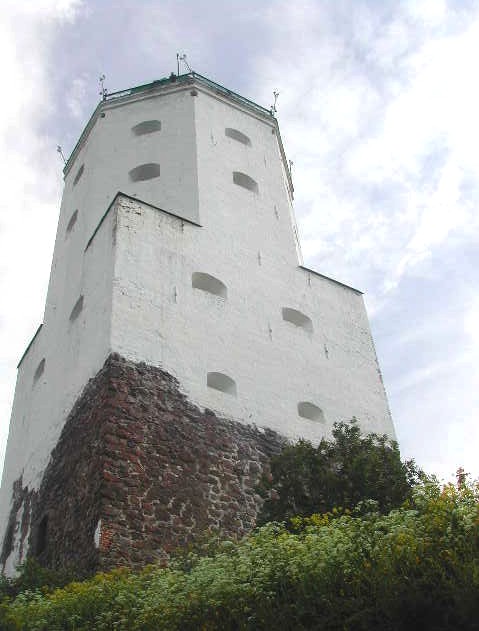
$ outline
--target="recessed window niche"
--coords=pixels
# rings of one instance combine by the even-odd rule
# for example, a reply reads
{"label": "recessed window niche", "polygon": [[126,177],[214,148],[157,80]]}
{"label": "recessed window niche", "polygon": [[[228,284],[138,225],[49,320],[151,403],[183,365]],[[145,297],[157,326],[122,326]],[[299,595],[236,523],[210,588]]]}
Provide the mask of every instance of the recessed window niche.
{"label": "recessed window niche", "polygon": [[211,388],[231,395],[236,396],[237,392],[236,384],[234,380],[228,376],[222,373],[218,372],[207,372],[207,386]]}
{"label": "recessed window niche", "polygon": [[78,210],[75,210],[73,214],[71,216],[67,225],[66,230],[66,235],[68,235],[72,230],[77,220],[78,216]]}
{"label": "recessed window niche", "polygon": [[83,295],[81,295],[76,302],[72,310],[69,318],[70,322],[71,322],[75,321],[81,312],[83,308],[84,299]]}
{"label": "recessed window niche", "polygon": [[313,327],[311,319],[303,313],[295,309],[291,308],[282,308],[282,314],[283,320],[287,321],[300,328],[302,328],[311,333],[313,331]]}
{"label": "recessed window niche", "polygon": [[149,180],[160,176],[160,164],[156,163],[146,163],[136,167],[129,171],[129,175],[130,179],[134,182]]}
{"label": "recessed window niche", "polygon": [[323,412],[321,408],[310,402],[304,401],[298,403],[297,408],[299,416],[306,419],[315,421],[324,422],[325,420]]}
{"label": "recessed window niche", "polygon": [[84,164],[82,164],[78,170],[73,181],[73,186],[77,186],[76,185],[82,176],[84,171]]}
{"label": "recessed window niche", "polygon": [[135,135],[139,136],[152,133],[157,132],[161,130],[161,121],[157,120],[148,120],[140,123],[132,127],[132,131]]}
{"label": "recessed window niche", "polygon": [[33,382],[36,383],[44,372],[45,368],[46,361],[44,357],[39,363],[35,371],[33,379]]}
{"label": "recessed window niche", "polygon": [[47,546],[48,526],[48,517],[49,516],[45,515],[40,522],[38,526],[36,534],[35,551],[35,556],[40,556],[45,550]]}
{"label": "recessed window niche", "polygon": [[192,275],[192,287],[212,294],[223,298],[227,298],[227,287],[223,282],[216,278],[206,273],[198,272],[194,272]]}
{"label": "recessed window niche", "polygon": [[225,136],[226,136],[235,140],[245,145],[250,146],[251,146],[251,142],[250,138],[243,133],[236,129],[232,128],[225,128]]}
{"label": "recessed window niche", "polygon": [[233,174],[233,182],[237,185],[247,189],[254,193],[258,193],[258,185],[256,181],[246,174],[239,172],[234,171]]}

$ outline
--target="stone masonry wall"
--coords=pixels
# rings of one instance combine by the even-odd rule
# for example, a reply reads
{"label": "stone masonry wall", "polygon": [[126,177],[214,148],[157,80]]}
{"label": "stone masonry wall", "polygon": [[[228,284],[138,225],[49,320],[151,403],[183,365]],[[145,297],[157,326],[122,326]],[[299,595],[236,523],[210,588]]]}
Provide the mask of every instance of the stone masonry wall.
{"label": "stone masonry wall", "polygon": [[220,530],[226,535],[242,535],[254,526],[259,503],[254,487],[271,454],[280,450],[283,440],[279,435],[216,417],[213,412],[199,410],[179,391],[176,379],[160,369],[123,360],[116,355],[108,361],[109,383],[109,409],[113,412],[103,421],[104,449],[100,565],[105,568],[114,565],[139,565],[156,560],[211,528]]}
{"label": "stone masonry wall", "polygon": [[19,559],[23,559],[25,551],[25,547],[28,543],[28,537],[30,526],[32,505],[35,499],[36,492],[23,486],[23,479],[22,476],[14,482],[12,490],[11,507],[7,528],[3,541],[0,557],[0,561],[2,572],[6,570],[7,561],[12,553],[17,552]]}
{"label": "stone masonry wall", "polygon": [[[29,552],[38,558],[42,564],[52,567],[66,567],[82,574],[89,574],[97,570],[99,558],[98,552],[94,545],[94,532],[100,516],[104,489],[103,471],[104,453],[104,422],[112,412],[109,406],[109,372],[108,361],[101,371],[89,382],[70,413],[58,442],[52,453],[40,487],[34,498],[29,544]],[[45,537],[40,534],[42,521],[47,518]]]}
{"label": "stone masonry wall", "polygon": [[209,529],[220,530],[225,536],[240,536],[253,527],[260,501],[255,492],[255,486],[271,455],[281,449],[284,439],[278,434],[217,417],[213,412],[200,410],[181,393],[176,379],[161,369],[128,361],[117,355],[111,355],[100,372],[90,381],[70,414],[46,471],[40,488],[31,501],[31,522],[29,548],[45,564],[53,567],[70,566],[85,574],[119,565],[138,566],[164,558],[173,550],[190,542]]}

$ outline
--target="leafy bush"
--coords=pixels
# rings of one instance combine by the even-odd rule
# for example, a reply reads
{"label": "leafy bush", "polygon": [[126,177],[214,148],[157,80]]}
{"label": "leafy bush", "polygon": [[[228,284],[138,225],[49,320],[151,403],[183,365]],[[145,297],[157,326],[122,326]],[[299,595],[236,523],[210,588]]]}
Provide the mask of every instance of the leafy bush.
{"label": "leafy bush", "polygon": [[362,500],[376,500],[380,512],[387,512],[403,503],[411,494],[412,487],[425,476],[417,468],[413,461],[401,462],[398,446],[385,435],[380,436],[372,433],[362,437],[357,421],[353,420],[348,423],[335,423],[332,433],[333,441],[323,439],[317,447],[305,440],[289,446],[271,460],[271,474],[262,478],[258,490],[266,499],[259,517],[259,523],[266,523],[273,520],[282,521],[294,516],[303,516],[330,511],[335,507],[353,508]]}
{"label": "leafy bush", "polygon": [[8,578],[0,574],[0,600],[4,597],[15,597],[25,591],[29,591],[41,588],[44,591],[48,591],[58,587],[62,587],[76,579],[81,578],[73,568],[64,568],[60,570],[51,569],[41,566],[36,559],[34,557],[26,559],[26,562],[19,566],[17,576],[13,578]]}
{"label": "leafy bush", "polygon": [[405,505],[385,515],[371,509],[375,503],[363,503],[360,514],[343,510],[294,519],[289,528],[277,523],[268,524],[237,543],[224,540],[207,549],[207,556],[192,550],[186,564],[184,555],[165,569],[153,565],[140,573],[118,570],[47,593],[28,591],[2,604],[0,615],[1,629],[32,631],[128,629],[132,631],[269,630],[280,626],[284,629],[373,630],[400,631],[408,629],[471,630],[478,628],[479,612],[479,491],[477,485],[463,484],[441,488],[437,484],[429,482],[416,486]]}

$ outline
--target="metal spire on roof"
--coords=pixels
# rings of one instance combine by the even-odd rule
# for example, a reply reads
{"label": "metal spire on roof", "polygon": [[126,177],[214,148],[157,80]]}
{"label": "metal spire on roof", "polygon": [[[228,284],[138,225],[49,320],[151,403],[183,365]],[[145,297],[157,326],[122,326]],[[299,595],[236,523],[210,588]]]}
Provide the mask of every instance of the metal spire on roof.
{"label": "metal spire on roof", "polygon": [[106,97],[108,93],[107,90],[104,85],[105,78],[106,78],[104,74],[101,74],[99,78],[100,87],[100,91],[99,93],[102,98],[102,100],[106,100]]}
{"label": "metal spire on roof", "polygon": [[187,68],[189,73],[193,72],[191,67],[190,66],[187,61],[187,56],[184,52],[181,56],[178,52],[177,55],[177,63],[178,75],[180,74],[179,63],[181,61],[184,63]]}
{"label": "metal spire on roof", "polygon": [[59,154],[63,160],[64,164],[67,162],[62,150],[62,147],[59,145],[58,145],[56,150]]}
{"label": "metal spire on roof", "polygon": [[270,109],[270,113],[274,116],[277,112],[277,108],[276,106],[279,93],[278,91],[273,91],[274,101],[274,102]]}

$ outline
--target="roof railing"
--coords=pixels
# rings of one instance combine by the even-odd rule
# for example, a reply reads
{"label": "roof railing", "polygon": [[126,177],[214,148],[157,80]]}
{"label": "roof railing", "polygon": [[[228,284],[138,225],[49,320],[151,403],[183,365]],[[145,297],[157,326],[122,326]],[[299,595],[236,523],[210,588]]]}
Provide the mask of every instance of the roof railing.
{"label": "roof railing", "polygon": [[[88,134],[91,127],[95,119],[95,115],[101,110],[102,103],[129,96],[138,93],[156,89],[156,88],[177,82],[186,84],[194,80],[198,81],[207,87],[227,97],[256,111],[263,116],[268,116],[275,120],[274,110],[269,110],[246,98],[234,92],[198,73],[192,72],[179,75],[172,74],[167,77],[127,89],[109,93],[104,93],[102,100],[97,106],[95,110],[77,142],[63,168],[63,174],[67,173],[73,161],[77,150],[86,134]],[[288,176],[291,195],[292,189],[291,175],[288,169]],[[285,154],[283,148],[281,153]]]}
{"label": "roof railing", "polygon": [[263,115],[268,115],[274,117],[273,112],[246,98],[226,88],[220,84],[211,80],[198,73],[192,72],[184,74],[178,76],[173,74],[168,77],[144,84],[128,89],[105,94],[105,101],[107,101],[154,89],[158,87],[173,83],[186,83],[192,79],[197,79],[201,83],[223,95],[227,96],[256,110]]}

